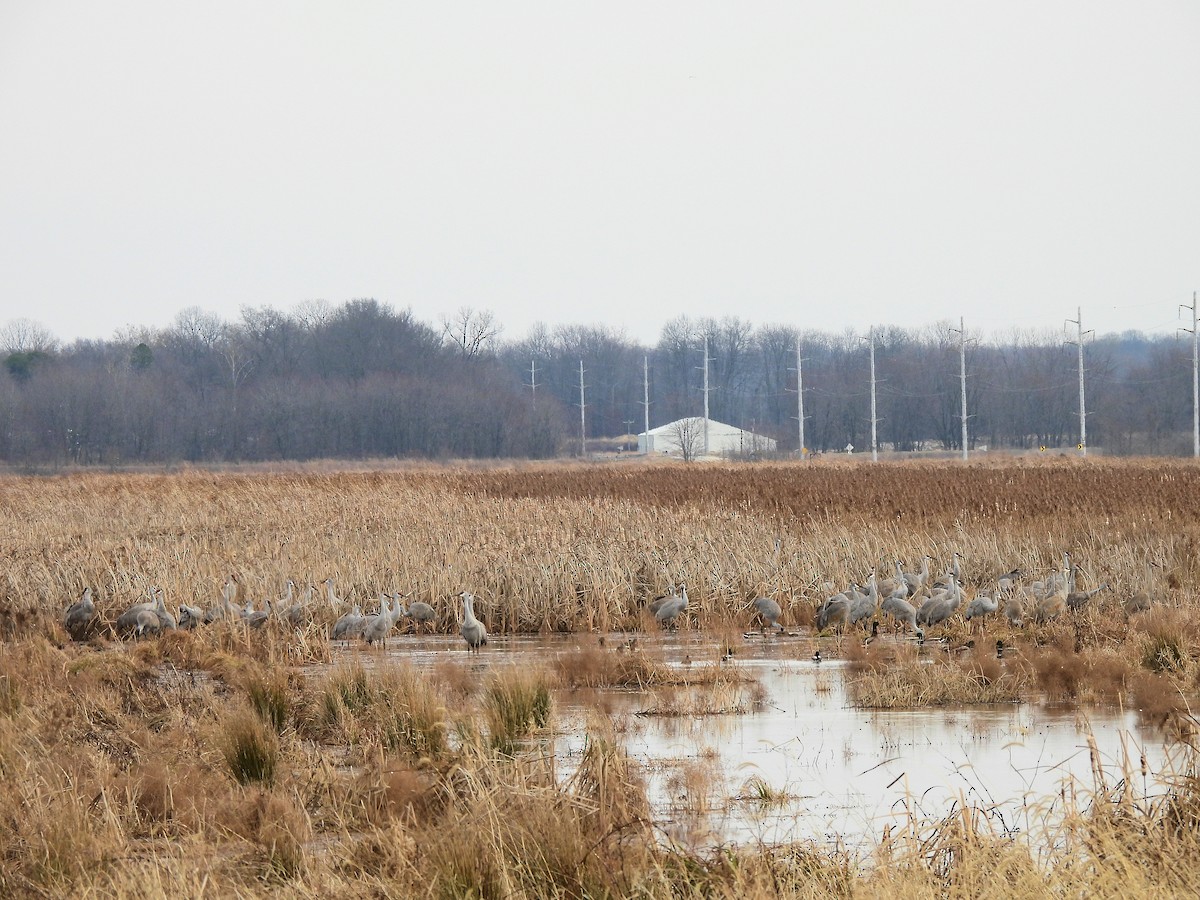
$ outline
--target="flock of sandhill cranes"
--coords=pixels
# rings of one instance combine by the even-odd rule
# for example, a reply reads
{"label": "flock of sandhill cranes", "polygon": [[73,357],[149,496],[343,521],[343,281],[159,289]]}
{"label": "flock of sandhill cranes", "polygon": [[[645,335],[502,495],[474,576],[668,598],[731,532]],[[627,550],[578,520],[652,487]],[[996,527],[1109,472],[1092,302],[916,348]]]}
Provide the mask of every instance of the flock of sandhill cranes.
{"label": "flock of sandhill cranes", "polygon": [[[919,571],[905,571],[902,562],[895,562],[895,575],[881,581],[872,572],[864,591],[858,583],[827,597],[815,610],[816,631],[842,630],[884,615],[906,629],[918,640],[924,639],[926,629],[947,622],[966,600],[958,552],[943,578],[931,580],[929,556],[924,556]],[[191,629],[223,620],[258,628],[273,620],[298,627],[311,619],[314,609],[323,605],[333,611],[344,609],[347,603],[336,596],[334,578],[324,581],[325,603],[314,584],[297,598],[294,583],[288,579],[284,596],[256,611],[252,603],[234,604],[240,585],[232,575],[225,584],[221,600],[207,610],[181,603],[176,617],[166,606],[162,588],[150,588],[148,600],[134,604],[118,616],[112,628],[119,637],[141,637],[178,629]],[[1021,627],[1028,621],[1049,622],[1066,611],[1079,610],[1108,585],[1104,584],[1089,590],[1077,590],[1077,569],[1064,552],[1063,567],[1042,580],[1025,583],[1020,569],[997,577],[994,589],[978,590],[964,608],[964,618],[969,622],[1001,611],[1012,626]],[[402,617],[410,619],[416,632],[436,621],[437,611],[426,602],[414,601],[405,609],[402,593],[380,593],[378,612],[366,615],[357,603],[335,621],[330,631],[331,640],[363,639],[367,644],[384,644]],[[62,623],[73,639],[86,641],[102,629],[89,587],[78,602],[66,609]],[[647,608],[660,626],[674,628],[689,604],[685,582],[649,602]],[[474,614],[474,595],[464,591],[458,595],[463,605],[460,631],[469,651],[477,652],[488,641],[487,630]],[[750,604],[765,633],[768,628],[783,632],[781,605],[769,596],[759,596]],[[1127,616],[1148,609],[1152,600],[1145,590],[1126,599],[1122,605]]]}
{"label": "flock of sandhill cranes", "polygon": [[[818,631],[832,629],[840,631],[881,614],[904,626],[920,641],[924,638],[926,628],[944,623],[962,607],[966,594],[960,565],[961,555],[956,552],[943,578],[931,582],[930,570],[931,556],[923,557],[920,571],[905,571],[901,562],[895,562],[895,576],[881,581],[872,572],[864,592],[857,582],[844,591],[831,595],[818,607],[815,622]],[[995,587],[977,591],[964,609],[964,617],[968,622],[997,613],[1002,607],[1005,618],[1015,627],[1023,627],[1027,621],[1042,623],[1051,621],[1066,611],[1079,610],[1109,585],[1103,584],[1089,590],[1078,590],[1076,582],[1078,566],[1072,564],[1069,553],[1063,553],[1063,569],[1053,571],[1046,579],[1024,583],[1024,572],[1016,569],[995,578]],[[1143,590],[1126,599],[1122,605],[1126,616],[1147,610],[1152,602],[1149,593]]]}
{"label": "flock of sandhill cranes", "polygon": [[[188,630],[220,621],[236,622],[250,628],[260,628],[272,620],[295,628],[310,620],[315,607],[321,605],[317,588],[311,584],[302,596],[296,597],[294,581],[288,579],[284,596],[278,601],[266,600],[263,610],[256,610],[252,603],[234,604],[239,588],[237,579],[231,576],[226,583],[220,601],[208,609],[180,604],[177,617],[166,607],[162,588],[152,587],[149,600],[133,604],[116,618],[112,628],[117,636],[139,638],[179,629]],[[330,631],[330,639],[345,641],[361,639],[370,644],[386,645],[386,640],[401,618],[409,618],[417,632],[437,619],[437,612],[429,603],[414,601],[405,609],[401,593],[380,593],[378,613],[365,614],[357,603],[335,621]],[[105,628],[98,615],[90,587],[64,612],[63,625],[74,640],[89,640]],[[474,596],[462,591],[463,618],[460,630],[469,651],[476,651],[487,642],[486,628],[474,615]],[[336,596],[334,578],[324,582],[328,609],[344,609],[345,602]]]}

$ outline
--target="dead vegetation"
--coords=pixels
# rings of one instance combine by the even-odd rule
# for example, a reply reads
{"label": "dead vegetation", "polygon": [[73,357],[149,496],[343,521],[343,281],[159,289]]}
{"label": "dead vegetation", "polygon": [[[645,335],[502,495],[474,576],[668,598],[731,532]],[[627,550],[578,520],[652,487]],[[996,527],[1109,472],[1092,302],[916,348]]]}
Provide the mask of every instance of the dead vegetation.
{"label": "dead vegetation", "polygon": [[[56,646],[34,636],[9,645],[4,675],[24,669],[20,699],[0,713],[0,775],[11,789],[0,795],[0,895],[9,896],[157,896],[214,891],[224,895],[459,896],[973,897],[999,893],[1183,895],[1200,886],[1200,759],[1185,746],[1178,770],[1156,779],[1096,768],[1090,789],[1073,786],[1057,799],[1066,809],[1046,834],[1015,837],[998,831],[982,810],[956,809],[937,821],[915,817],[862,855],[806,844],[694,853],[662,841],[651,818],[643,774],[624,753],[609,718],[593,710],[586,745],[574,771],[564,775],[537,736],[553,719],[550,671],[500,670],[467,695],[442,676],[395,666],[372,671],[354,665],[317,675],[281,675],[254,661],[230,678],[215,670],[168,679],[133,655]],[[701,816],[725,804],[709,756],[675,770],[670,787],[678,816]],[[921,663],[915,658],[898,664],[961,670],[964,678],[1002,681],[1005,673],[963,660]],[[750,780],[740,800],[770,806],[782,801],[769,785]]]}
{"label": "dead vegetation", "polygon": [[[1200,552],[1200,472],[1183,463],[1097,464],[1084,466],[804,466],[774,466],[603,470],[599,467],[308,474],[83,475],[0,479],[0,535],[7,552],[0,599],[0,896],[69,896],[790,897],[1194,896],[1200,893],[1200,788],[1191,709],[1200,684],[1200,627],[1195,598]],[[1132,705],[1187,750],[1176,772],[1097,774],[1089,790],[1064,791],[1047,832],[1013,837],[977,809],[956,809],[933,821],[917,816],[861,855],[811,844],[692,853],[666,843],[651,818],[643,772],[624,755],[611,722],[596,710],[580,765],[564,775],[550,750],[555,692],[615,687],[647,692],[644,713],[689,715],[753,710],[762,690],[715,661],[675,667],[636,647],[571,650],[535,669],[480,678],[457,657],[424,671],[383,664],[366,652],[359,663],[316,671],[331,658],[325,631],[336,610],[320,607],[299,630],[276,623],[256,632],[230,622],[133,644],[69,642],[58,621],[61,609],[89,585],[107,621],[156,583],[174,603],[211,607],[231,571],[255,602],[278,596],[287,577],[302,585],[336,576],[339,595],[352,601],[399,589],[436,606],[442,630],[453,629],[452,595],[469,587],[491,633],[639,628],[647,598],[685,580],[692,602],[681,628],[723,630],[722,644],[749,622],[749,601],[771,587],[790,630],[808,620],[827,580],[845,583],[896,557],[962,554],[973,587],[1014,567],[1047,572],[1065,547],[1083,561],[1085,578],[1114,588],[1085,609],[1019,630],[991,620],[981,632],[955,620],[938,631],[949,647],[849,650],[854,701],[867,707],[1010,702],[1034,694],[1065,701]],[[700,760],[676,784],[684,812],[721,803]],[[1154,598],[1150,610],[1129,612],[1125,601],[1140,591]],[[744,794],[770,805],[769,786],[748,783]],[[996,638],[1013,650],[997,659]]]}

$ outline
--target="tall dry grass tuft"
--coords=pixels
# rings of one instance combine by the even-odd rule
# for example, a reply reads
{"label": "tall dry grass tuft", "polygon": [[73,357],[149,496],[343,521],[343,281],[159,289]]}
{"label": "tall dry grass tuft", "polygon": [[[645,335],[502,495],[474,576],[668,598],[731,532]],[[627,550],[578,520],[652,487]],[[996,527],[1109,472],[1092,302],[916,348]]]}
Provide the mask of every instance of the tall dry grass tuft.
{"label": "tall dry grass tuft", "polygon": [[260,849],[267,874],[284,879],[295,879],[303,874],[305,860],[305,845],[310,836],[309,822],[301,804],[293,796],[269,791],[255,791],[246,800],[243,824],[246,834]]}
{"label": "tall dry grass tuft", "polygon": [[504,753],[514,753],[520,742],[549,725],[552,706],[550,683],[545,673],[537,670],[505,669],[493,674],[483,693],[482,702],[490,740],[494,747]]}
{"label": "tall dry grass tuft", "polygon": [[389,751],[398,751],[416,759],[441,757],[448,749],[447,711],[443,700],[439,695],[439,682],[421,675],[410,666],[387,667],[368,672],[359,663],[333,671],[326,679],[310,708],[309,718],[318,735],[358,747],[380,746]]}
{"label": "tall dry grass tuft", "polygon": [[1126,655],[1114,649],[1090,647],[1077,651],[1056,645],[1050,645],[1030,650],[1022,655],[1032,675],[1033,683],[1044,696],[1055,701],[1072,701],[1086,703],[1114,703],[1122,700],[1129,688],[1134,669]]}
{"label": "tall dry grass tuft", "polygon": [[571,688],[641,688],[668,683],[674,680],[670,668],[660,661],[653,660],[647,653],[638,650],[626,651],[623,645],[620,652],[600,647],[582,647],[557,655],[553,663],[553,669],[560,683]]}
{"label": "tall dry grass tuft", "polygon": [[550,897],[629,896],[646,877],[658,852],[638,811],[646,807],[644,797],[611,746],[595,750],[587,772],[562,787],[540,758],[496,756],[485,751],[467,750],[448,789],[448,802],[435,828],[422,832],[416,840],[422,854],[418,866],[429,893],[436,897],[486,896],[546,896]]}
{"label": "tall dry grass tuft", "polygon": [[648,841],[652,825],[645,781],[639,769],[628,756],[615,735],[611,720],[606,717],[593,716],[579,767],[566,785],[567,790],[576,797],[589,802],[592,806],[584,813],[595,819],[591,827],[603,833],[623,836],[623,840],[635,835]]}
{"label": "tall dry grass tuft", "polygon": [[848,685],[854,705],[865,708],[911,708],[936,705],[958,705],[1010,703],[1022,700],[1029,686],[1029,679],[1023,668],[1009,665],[997,659],[993,649],[952,656],[935,650],[929,658],[922,658],[914,652],[903,653],[896,658],[876,653],[863,656],[848,675]]}
{"label": "tall dry grass tuft", "polygon": [[298,692],[297,686],[293,684],[286,671],[281,670],[267,671],[260,670],[247,673],[242,677],[240,686],[245,692],[251,708],[277,733],[281,733],[290,723],[292,714],[293,698]]}
{"label": "tall dry grass tuft", "polygon": [[236,708],[225,717],[217,736],[218,747],[233,778],[240,784],[263,783],[269,785],[275,781],[279,763],[280,749],[278,737],[262,719],[248,709]]}

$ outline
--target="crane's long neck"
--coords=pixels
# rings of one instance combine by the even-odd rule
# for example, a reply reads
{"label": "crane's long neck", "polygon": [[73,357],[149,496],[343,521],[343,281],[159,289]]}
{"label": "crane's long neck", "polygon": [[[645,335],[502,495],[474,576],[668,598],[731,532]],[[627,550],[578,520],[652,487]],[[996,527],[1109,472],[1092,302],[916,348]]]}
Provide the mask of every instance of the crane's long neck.
{"label": "crane's long neck", "polygon": [[929,572],[929,566],[930,560],[927,554],[922,560],[921,571],[921,579],[922,583],[928,582]]}
{"label": "crane's long neck", "polygon": [[330,604],[334,604],[336,601],[336,596],[334,592],[334,583],[333,579],[327,579],[326,583],[327,593],[327,598]]}

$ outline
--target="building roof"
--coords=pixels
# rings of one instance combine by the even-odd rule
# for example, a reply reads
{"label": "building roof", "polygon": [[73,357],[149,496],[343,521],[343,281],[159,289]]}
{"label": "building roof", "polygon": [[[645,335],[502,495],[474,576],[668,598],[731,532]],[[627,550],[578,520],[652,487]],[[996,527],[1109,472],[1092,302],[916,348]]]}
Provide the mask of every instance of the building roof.
{"label": "building roof", "polygon": [[[702,417],[685,417],[651,429],[641,434],[660,435],[670,435],[679,424],[686,422],[702,429],[704,421]],[[728,434],[740,433],[749,435],[753,434],[759,437],[767,437],[709,418],[709,433],[722,432]]]}

